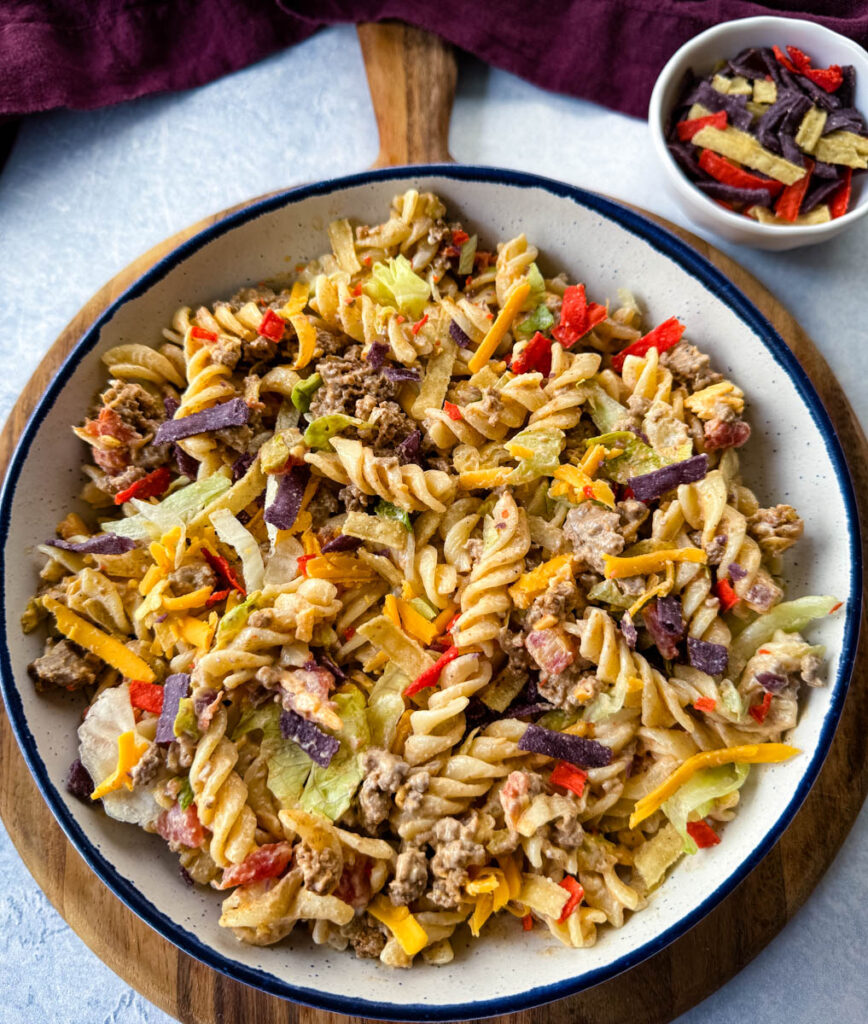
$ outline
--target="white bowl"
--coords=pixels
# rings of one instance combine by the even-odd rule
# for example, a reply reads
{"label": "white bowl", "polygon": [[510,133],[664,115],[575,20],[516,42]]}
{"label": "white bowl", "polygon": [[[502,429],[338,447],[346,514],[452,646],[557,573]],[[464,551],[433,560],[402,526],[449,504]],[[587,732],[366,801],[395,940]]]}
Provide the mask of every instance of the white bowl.
{"label": "white bowl", "polygon": [[[13,457],[0,502],[0,546],[3,552],[4,621],[0,637],[0,673],[10,719],[44,797],[77,850],[114,893],[162,935],[205,963],[250,985],[336,1012],[398,1020],[450,1020],[513,1012],[587,988],[638,963],[690,928],[737,885],[778,839],[806,795],[823,762],[843,703],[858,629],[861,578],[856,505],[840,446],[821,403],[801,368],[771,326],[725,277],[685,244],[635,213],[599,196],[528,174],[452,166],[378,171],[297,189],[250,206],[194,237],[148,272],[93,325],[63,366],[36,408]],[[80,486],[80,445],[70,431],[105,378],[99,355],[112,346],[133,340],[159,342],[159,331],[179,305],[212,300],[329,248],[325,225],[340,215],[375,224],[382,219],[393,195],[411,186],[440,193],[454,215],[478,232],[488,248],[523,231],[541,248],[544,269],[564,269],[599,301],[628,285],[643,300],[653,323],[675,314],[686,322],[690,337],[713,355],[715,364],[744,386],[755,435],[746,452],[745,475],[764,503],[786,501],[796,505],[807,521],[807,535],[789,562],[790,594],[832,593],[846,603],[845,609],[817,625],[809,634],[828,648],[829,686],[809,692],[792,741],[805,752],[787,763],[755,769],[745,789],[737,818],[726,827],[723,843],[681,863],[644,909],[619,930],[602,928],[595,947],[578,951],[562,947],[541,927],[526,935],[514,918],[493,923],[480,941],[459,944],[454,962],[439,968],[424,965],[402,972],[312,944],[299,933],[274,948],[244,946],[217,924],[221,894],[183,886],[175,859],[162,840],[113,820],[66,794],[63,778],[75,755],[79,705],[69,698],[38,696],[25,666],[40,653],[41,637],[20,632],[19,617],[37,581],[34,546],[52,534]]]}
{"label": "white bowl", "polygon": [[690,68],[700,77],[710,73],[718,61],[733,58],[746,47],[754,46],[793,45],[807,52],[818,67],[852,64],[856,70],[855,106],[868,117],[868,52],[846,37],[815,23],[797,19],[761,16],[726,22],[706,30],[682,46],[671,58],[660,73],[651,96],[648,118],[653,144],[661,165],[668,190],[696,224],[731,241],[762,249],[780,251],[827,241],[857,222],[868,212],[868,174],[854,176],[850,211],[844,216],[825,223],[807,226],[781,226],[761,224],[744,215],[722,208],[694,186],[675,161],[666,146],[665,127],[669,113],[678,98],[685,73]]}

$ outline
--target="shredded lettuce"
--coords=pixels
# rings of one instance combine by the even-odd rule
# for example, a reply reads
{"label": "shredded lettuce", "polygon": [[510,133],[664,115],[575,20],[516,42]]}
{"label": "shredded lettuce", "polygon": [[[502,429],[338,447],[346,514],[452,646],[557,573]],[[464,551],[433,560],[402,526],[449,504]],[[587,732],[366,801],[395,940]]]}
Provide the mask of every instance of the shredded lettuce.
{"label": "shredded lettuce", "polygon": [[376,506],[376,515],[386,519],[394,520],[401,523],[408,532],[412,532],[412,525],[408,512],[390,502],[381,499]]}
{"label": "shredded lettuce", "polygon": [[323,383],[322,376],[318,373],[314,373],[309,377],[301,381],[294,386],[291,392],[291,402],[300,413],[305,413],[309,410],[312,399],[315,393]]}
{"label": "shredded lettuce", "polygon": [[333,450],[330,442],[331,438],[335,436],[350,426],[362,427],[367,426],[366,422],[354,417],[339,413],[335,413],[318,417],[311,422],[305,431],[303,436],[305,444],[311,448],[323,450]]}
{"label": "shredded lettuce", "polygon": [[[508,482],[512,485],[527,483],[544,476],[551,475],[558,468],[560,454],[564,446],[565,436],[563,431],[555,428],[547,428],[539,429],[527,428],[505,443],[505,447],[518,461],[518,465],[511,473]],[[518,454],[522,449],[530,449],[533,453],[530,457]]]}
{"label": "shredded lettuce", "polygon": [[256,709],[251,709],[243,714],[233,734],[235,740],[252,730],[261,730],[263,735],[261,750],[266,759],[267,771],[266,785],[284,809],[297,805],[313,766],[313,761],[295,742],[284,738],[280,731],[280,706],[275,702]]}
{"label": "shredded lettuce", "polygon": [[471,274],[473,270],[475,257],[478,243],[478,236],[475,234],[468,238],[463,244],[461,248],[458,269],[458,274],[463,276]]}
{"label": "shredded lettuce", "polygon": [[739,720],[744,716],[745,710],[743,701],[738,691],[734,685],[730,680],[726,679],[720,685],[719,690],[722,704],[726,711],[730,713],[735,719]]}
{"label": "shredded lettuce", "polygon": [[428,621],[433,621],[439,613],[439,610],[435,609],[425,598],[417,597],[409,601],[410,605],[424,618]]}
{"label": "shredded lettuce", "polygon": [[189,777],[185,777],[178,794],[178,802],[182,810],[186,810],[194,800],[194,795]]}
{"label": "shredded lettuce", "polygon": [[534,262],[529,265],[526,281],[530,286],[530,291],[522,308],[525,310],[532,310],[545,300],[545,284],[544,279],[536,263]]}
{"label": "shredded lettuce", "polygon": [[637,598],[622,593],[613,580],[603,580],[592,588],[588,593],[588,599],[595,604],[602,603],[625,610],[630,608]]}
{"label": "shredded lettuce", "polygon": [[197,513],[230,488],[231,482],[228,477],[221,474],[215,474],[179,489],[160,502],[153,504],[131,499],[139,513],[130,517],[114,521],[107,521],[102,524],[103,531],[137,540],[148,540],[158,538],[177,525],[185,525]]}
{"label": "shredded lettuce", "polygon": [[600,722],[619,712],[622,708],[628,692],[628,683],[627,676],[622,673],[609,693],[600,693],[587,708],[584,716],[585,720],[592,722]]}
{"label": "shredded lettuce", "polygon": [[586,441],[588,448],[594,444],[601,444],[608,448],[623,448],[623,454],[615,458],[606,460],[600,471],[617,483],[626,484],[630,478],[652,472],[669,464],[668,460],[661,455],[644,442],[636,435],[628,431],[617,431],[601,434]]}
{"label": "shredded lettuce", "polygon": [[290,456],[290,449],[281,433],[275,433],[262,447],[259,452],[262,469],[267,474],[273,474],[281,470],[285,467]]}
{"label": "shredded lettuce", "polygon": [[610,396],[596,380],[581,383],[579,387],[585,395],[589,413],[596,427],[603,432],[608,432],[613,430],[618,421],[627,415],[627,409]]}
{"label": "shredded lettuce", "polygon": [[543,728],[552,730],[558,732],[562,731],[579,720],[579,714],[575,712],[570,712],[559,709],[555,709],[545,714],[535,723]]}
{"label": "shredded lettuce", "polygon": [[186,697],[179,700],[178,710],[173,723],[173,732],[175,736],[180,736],[184,733],[188,733],[193,736],[198,736],[199,732],[197,718],[192,697]]}
{"label": "shredded lettuce", "polygon": [[251,594],[242,602],[221,618],[217,629],[214,646],[217,650],[226,646],[245,626],[250,614],[258,607],[259,593],[255,592]]}
{"label": "shredded lettuce", "polygon": [[697,852],[698,847],[687,831],[688,817],[695,812],[697,818],[701,819],[710,813],[716,800],[733,792],[741,787],[749,776],[750,764],[728,764],[717,767],[704,769],[697,772],[667,800],[662,805],[662,810],[681,836],[684,844],[684,853],[693,854]]}
{"label": "shredded lettuce", "polygon": [[305,785],[300,804],[302,808],[310,813],[319,813],[334,821],[340,818],[348,809],[363,776],[359,755],[360,751],[370,745],[370,731],[366,714],[364,695],[355,686],[349,686],[334,695],[337,711],[345,726],[340,734],[340,748],[327,768],[314,765]]}
{"label": "shredded lettuce", "polygon": [[401,312],[415,319],[420,317],[430,296],[430,285],[414,272],[410,263],[404,255],[399,256],[384,263],[378,262],[373,265],[370,278],[363,286],[363,291],[380,304],[395,307]]}
{"label": "shredded lettuce", "polygon": [[546,332],[554,323],[554,316],[544,302],[540,303],[524,320],[513,328],[514,335],[520,340],[525,340],[531,337],[537,332]]}
{"label": "shredded lettuce", "polygon": [[736,679],[747,662],[760,646],[771,639],[776,631],[797,632],[806,627],[812,620],[828,615],[839,602],[834,596],[808,596],[780,604],[745,628],[733,642],[730,649],[729,666],[729,675]]}
{"label": "shredded lettuce", "polygon": [[367,718],[371,745],[380,748],[389,749],[394,739],[398,721],[405,710],[403,691],[410,682],[409,677],[394,664],[390,663],[375,684],[368,697]]}
{"label": "shredded lettuce", "polygon": [[248,591],[260,590],[263,586],[264,572],[264,563],[259,545],[251,533],[239,521],[228,509],[218,509],[209,518],[220,540],[235,549],[241,561],[245,585]]}

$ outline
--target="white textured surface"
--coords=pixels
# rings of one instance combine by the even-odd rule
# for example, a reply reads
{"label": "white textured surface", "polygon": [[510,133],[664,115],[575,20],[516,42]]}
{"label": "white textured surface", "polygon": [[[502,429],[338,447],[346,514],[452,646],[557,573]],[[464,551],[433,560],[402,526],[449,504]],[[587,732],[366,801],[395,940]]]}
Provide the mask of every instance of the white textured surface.
{"label": "white textured surface", "polygon": [[[0,340],[7,370],[0,381],[0,412],[5,414],[46,348],[83,301],[130,259],[175,230],[217,209],[280,186],[361,169],[376,155],[374,124],[353,31],[343,28],[322,34],[297,49],[194,93],[150,99],[102,112],[53,114],[29,121],[0,180],[0,221],[5,260],[0,268]],[[452,154],[463,162],[520,167],[614,194],[684,223],[679,213],[663,196],[644,125],[579,101],[549,96],[507,75],[463,66],[451,137]],[[682,1019],[679,1024],[723,1024],[735,1020],[812,1024],[827,1017],[830,1006],[841,1024],[862,1022],[868,993],[861,952],[868,920],[864,897],[868,872],[868,814],[863,812],[843,851],[807,905],[771,946],[730,984]],[[120,983],[74,936],[41,895],[3,834],[0,838],[0,866],[5,883],[0,898],[0,1022],[162,1022],[170,1020]],[[865,281],[868,235],[863,225],[820,249],[773,255],[730,250],[788,304],[821,347],[865,421],[868,393],[849,368],[859,365],[857,346],[864,343],[858,282]]]}

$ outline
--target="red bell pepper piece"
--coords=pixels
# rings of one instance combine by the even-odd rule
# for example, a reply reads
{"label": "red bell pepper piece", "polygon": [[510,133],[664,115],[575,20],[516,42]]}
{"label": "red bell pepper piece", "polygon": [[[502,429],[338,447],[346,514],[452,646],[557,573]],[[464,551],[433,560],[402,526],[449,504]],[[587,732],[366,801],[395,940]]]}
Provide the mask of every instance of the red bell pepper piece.
{"label": "red bell pepper piece", "polygon": [[806,172],[801,179],[783,190],[775,206],[775,213],[783,219],[793,223],[796,219],[807,191],[815,163],[811,160],[806,158]]}
{"label": "red bell pepper piece", "polygon": [[699,162],[700,167],[717,180],[726,184],[741,188],[756,189],[762,189],[776,197],[783,188],[783,183],[770,179],[765,179],[750,173],[723,157],[706,149],[701,152]]}
{"label": "red bell pepper piece", "polygon": [[773,51],[776,58],[788,71],[795,74],[799,73],[799,70],[793,62],[793,61],[789,59],[777,45],[773,45]]}
{"label": "red bell pepper piece", "polygon": [[551,371],[551,360],[552,340],[545,337],[541,332],[536,332],[519,354],[513,356],[510,365],[511,373],[518,375],[531,372],[541,372],[544,377],[548,377]]}
{"label": "red bell pepper piece", "polygon": [[575,877],[568,875],[558,884],[570,894],[568,899],[564,906],[557,923],[564,923],[574,911],[584,897],[584,889]]}
{"label": "red bell pepper piece", "polygon": [[531,913],[527,913],[522,919],[522,926],[524,931],[529,931],[533,929],[533,917]]}
{"label": "red bell pepper piece", "polygon": [[842,68],[838,65],[831,65],[827,68],[808,68],[802,73],[816,85],[827,92],[832,93],[838,90],[843,82],[843,73]]}
{"label": "red bell pepper piece", "polygon": [[307,577],[307,570],[306,568],[308,561],[318,556],[314,553],[310,553],[297,557],[297,565],[301,575]]}
{"label": "red bell pepper piece", "polygon": [[793,65],[795,65],[795,70],[800,73],[804,73],[806,69],[811,68],[812,64],[811,58],[797,47],[791,46],[786,46],[787,52]]}
{"label": "red bell pepper piece", "polygon": [[749,707],[748,711],[752,718],[759,724],[763,724],[766,717],[772,701],[772,694],[769,692],[765,692],[762,703]]}
{"label": "red bell pepper piece", "polygon": [[246,596],[246,591],[226,559],[204,547],[203,546],[202,551],[203,556],[216,574],[228,584],[231,589],[236,589],[244,596]]}
{"label": "red bell pepper piece", "polygon": [[258,334],[271,340],[278,342],[282,339],[285,326],[283,321],[279,315],[272,309],[268,309],[264,315],[257,329]]}
{"label": "red bell pepper piece", "polygon": [[565,348],[569,348],[577,341],[605,319],[607,315],[606,308],[596,303],[587,303],[585,288],[583,284],[567,287],[563,297],[559,325],[552,330],[553,337]]}
{"label": "red bell pepper piece", "polygon": [[415,335],[417,335],[421,329],[428,320],[430,315],[425,314],[420,320],[413,324],[411,328],[411,332]]}
{"label": "red bell pepper piece", "polygon": [[694,702],[693,706],[695,710],[703,712],[713,712],[716,707],[716,700],[708,697],[700,697]]}
{"label": "red bell pepper piece", "polygon": [[676,126],[678,137],[681,141],[689,141],[702,129],[708,125],[722,130],[726,128],[728,121],[726,110],[721,111],[678,122]]}
{"label": "red bell pepper piece", "polygon": [[720,838],[714,830],[703,820],[692,822],[687,822],[686,828],[688,833],[699,848],[708,848],[720,843]]}
{"label": "red bell pepper piece", "polygon": [[568,762],[559,761],[550,775],[550,781],[553,785],[557,785],[570,790],[580,797],[582,796],[587,778],[587,773]]}
{"label": "red bell pepper piece", "polygon": [[210,607],[227,598],[231,592],[231,588],[226,588],[212,593],[206,600],[206,607]]}
{"label": "red bell pepper piece", "polygon": [[453,645],[429,668],[422,673],[411,683],[403,691],[404,696],[409,697],[423,689],[436,685],[443,668],[460,655],[459,649]]}
{"label": "red bell pepper piece", "polygon": [[671,317],[656,327],[646,335],[631,344],[612,357],[613,368],[620,373],[623,368],[625,359],[628,355],[643,356],[647,354],[651,348],[655,348],[661,353],[669,349],[679,342],[685,330],[685,326],[676,317]]}
{"label": "red bell pepper piece", "polygon": [[461,410],[458,406],[451,402],[445,400],[444,405],[444,409],[451,420],[456,421],[461,420],[463,417]]}
{"label": "red bell pepper piece", "polygon": [[451,238],[453,245],[460,246],[469,240],[469,235],[466,231],[459,229],[452,231]]}
{"label": "red bell pepper piece", "polygon": [[164,694],[163,687],[157,684],[138,680],[131,680],[129,686],[130,700],[132,707],[159,714],[162,712]]}
{"label": "red bell pepper piece", "polygon": [[218,337],[217,333],[207,329],[197,326],[193,326],[190,331],[191,337],[201,340],[213,342],[217,341]]}
{"label": "red bell pepper piece", "polygon": [[841,184],[830,199],[829,204],[830,212],[833,219],[843,216],[847,211],[850,203],[852,182],[852,168],[847,168],[844,174]]}
{"label": "red bell pepper piece", "polygon": [[722,613],[728,612],[738,603],[740,599],[727,579],[719,579],[715,587],[716,593],[720,601],[720,609]]}
{"label": "red bell pepper piece", "polygon": [[171,480],[171,471],[166,467],[160,467],[136,481],[129,487],[113,496],[115,505],[120,505],[134,497],[141,499],[156,497],[164,493],[168,487]]}

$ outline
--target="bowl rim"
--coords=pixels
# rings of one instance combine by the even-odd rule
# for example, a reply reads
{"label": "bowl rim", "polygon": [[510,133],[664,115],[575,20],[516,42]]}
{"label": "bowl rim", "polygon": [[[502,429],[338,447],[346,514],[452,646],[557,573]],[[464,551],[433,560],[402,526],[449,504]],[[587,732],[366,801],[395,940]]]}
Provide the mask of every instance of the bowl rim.
{"label": "bowl rim", "polygon": [[861,201],[841,217],[820,224],[784,226],[762,223],[720,206],[698,189],[676,162],[667,148],[664,127],[667,112],[663,108],[663,93],[683,62],[693,51],[710,38],[743,27],[761,29],[779,26],[785,28],[795,24],[806,26],[812,31],[830,38],[847,50],[852,58],[852,63],[863,67],[863,74],[868,74],[868,53],[847,37],[819,23],[802,18],[788,18],[771,15],[760,15],[723,22],[706,29],[683,44],[669,59],[656,79],[649,103],[648,123],[654,149],[667,174],[673,181],[680,196],[688,202],[701,200],[706,213],[719,221],[721,225],[736,226],[748,237],[766,240],[792,237],[798,231],[807,244],[828,235],[832,237],[868,214],[868,186]]}
{"label": "bowl rim", "polygon": [[219,952],[164,914],[124,878],[88,837],[66,807],[39,754],[15,685],[5,621],[0,622],[0,684],[13,730],[29,768],[45,800],[70,842],[98,877],[124,905],[176,947],[220,973],[272,995],[338,1013],[395,1021],[456,1021],[518,1012],[589,989],[627,970],[655,954],[689,930],[729,895],[766,855],[787,828],[812,787],[829,750],[846,696],[853,667],[861,612],[861,542],[856,497],[844,454],[832,423],[807,374],[771,324],[722,272],[686,243],[646,217],[603,196],[546,177],[519,171],[467,165],[428,164],[366,171],[293,188],[253,202],[200,231],[157,262],[118,297],[87,330],[68,355],[33,410],[18,440],[0,494],[0,600],[5,606],[6,552],[16,485],[42,419],[63,390],[84,355],[96,347],[101,330],[124,304],[142,295],[173,268],[218,237],[256,218],[315,196],[329,195],[354,186],[439,176],[456,181],[542,190],[608,218],[676,263],[729,307],[758,337],[793,382],[822,437],[844,501],[849,541],[850,568],[843,637],[836,680],[827,687],[829,702],[820,727],[819,738],[789,803],[781,810],[754,851],[699,904],[658,935],[603,966],[516,994],[458,1003],[395,1003],[333,994],[284,980],[263,969],[249,967]]}

